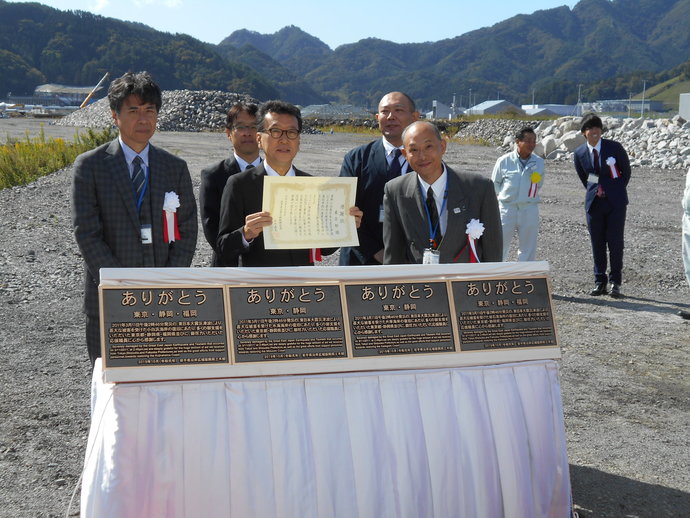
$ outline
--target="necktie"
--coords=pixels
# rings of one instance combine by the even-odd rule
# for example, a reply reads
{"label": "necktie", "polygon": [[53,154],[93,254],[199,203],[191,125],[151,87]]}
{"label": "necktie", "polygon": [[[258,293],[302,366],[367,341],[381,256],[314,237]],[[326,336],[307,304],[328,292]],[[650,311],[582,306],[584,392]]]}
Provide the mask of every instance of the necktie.
{"label": "necktie", "polygon": [[401,150],[398,148],[396,148],[393,153],[393,158],[388,168],[388,179],[391,179],[400,176],[402,168],[400,162],[399,158],[401,155]]}
{"label": "necktie", "polygon": [[429,186],[427,193],[426,204],[430,219],[430,224],[431,232],[433,232],[433,236],[431,246],[433,249],[437,249],[442,238],[439,221],[439,216],[435,202],[433,189]]}
{"label": "necktie", "polygon": [[138,154],[133,161],[133,166],[132,183],[134,188],[135,194],[135,199],[138,201],[146,182],[146,177],[144,171],[142,167],[143,161]]}
{"label": "necktie", "polygon": [[601,174],[600,173],[600,165],[599,154],[597,150],[593,148],[593,154],[594,170],[597,175]]}
{"label": "necktie", "polygon": [[255,166],[253,164],[249,163],[245,168],[244,171],[250,170],[254,168]]}

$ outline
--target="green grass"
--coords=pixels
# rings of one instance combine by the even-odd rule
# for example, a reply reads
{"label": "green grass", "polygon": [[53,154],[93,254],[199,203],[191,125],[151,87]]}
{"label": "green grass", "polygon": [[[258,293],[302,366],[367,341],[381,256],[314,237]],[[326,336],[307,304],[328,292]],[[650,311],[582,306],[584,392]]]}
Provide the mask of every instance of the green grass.
{"label": "green grass", "polygon": [[13,139],[7,138],[5,143],[0,146],[0,189],[31,183],[41,177],[61,169],[73,163],[78,155],[113,139],[117,133],[110,127],[97,132],[92,129],[87,129],[85,134],[76,132],[73,141],[69,142],[61,138],[46,138],[42,127],[38,137],[30,138],[28,131],[24,139]]}

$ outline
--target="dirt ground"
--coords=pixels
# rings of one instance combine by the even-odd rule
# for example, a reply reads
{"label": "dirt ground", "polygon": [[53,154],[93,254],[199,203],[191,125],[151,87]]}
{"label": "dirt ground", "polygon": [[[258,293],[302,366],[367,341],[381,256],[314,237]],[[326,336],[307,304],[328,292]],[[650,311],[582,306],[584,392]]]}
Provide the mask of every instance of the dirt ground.
{"label": "dirt ground", "polygon": [[[680,320],[675,311],[690,308],[690,291],[683,277],[680,245],[681,199],[686,171],[635,168],[629,188],[630,202],[627,221],[623,300],[587,295],[592,286],[592,262],[583,209],[584,191],[569,162],[548,163],[543,191],[538,259],[549,260],[559,336],[563,353],[560,372],[574,504],[582,517],[690,517],[690,321]],[[64,517],[82,468],[89,424],[90,372],[84,339],[81,308],[82,262],[72,235],[70,209],[71,167],[26,186],[0,191],[0,486],[0,517]],[[226,156],[229,150],[223,133],[157,133],[153,141],[187,160],[197,189],[201,167]],[[330,135],[304,135],[296,166],[314,174],[337,175],[344,153],[370,137],[338,133]],[[489,175],[500,150],[451,143],[445,160],[456,169]],[[38,133],[38,120],[0,119],[0,143],[7,137]],[[200,232],[194,267],[209,265],[210,250]],[[46,135],[72,138],[75,129],[45,125]],[[78,489],[69,516],[78,516]]]}

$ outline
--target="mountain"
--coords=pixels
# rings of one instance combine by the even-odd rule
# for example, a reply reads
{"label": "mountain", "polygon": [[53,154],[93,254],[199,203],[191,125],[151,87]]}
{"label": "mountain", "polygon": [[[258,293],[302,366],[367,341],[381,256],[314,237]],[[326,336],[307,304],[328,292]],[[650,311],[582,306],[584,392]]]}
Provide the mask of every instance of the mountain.
{"label": "mountain", "polygon": [[259,50],[299,76],[303,76],[308,71],[322,63],[332,54],[332,50],[327,45],[317,38],[308,34],[299,28],[291,25],[285,27],[273,34],[262,34],[244,29],[235,31],[229,36],[219,43],[221,49],[230,47],[239,48],[249,45]]}
{"label": "mountain", "polygon": [[467,105],[471,90],[473,104],[500,96],[516,103],[531,102],[533,92],[538,102],[576,103],[579,85],[583,85],[583,98],[588,99],[596,93],[589,85],[638,71],[656,73],[682,63],[690,54],[690,32],[686,29],[690,14],[690,2],[682,0],[581,0],[572,10],[565,6],[513,17],[492,26],[440,41],[415,44],[400,44],[373,38],[341,46],[330,52],[327,46],[295,27],[287,27],[270,36],[248,31],[236,31],[223,41],[223,45],[249,45],[260,49],[276,61],[290,63],[288,68],[305,73],[305,80],[318,92],[333,99],[373,107],[387,91],[398,89],[408,92],[422,106],[429,106],[435,98],[448,103],[456,92],[460,104]]}
{"label": "mountain", "polygon": [[39,83],[48,82],[82,85],[96,84],[107,70],[114,78],[128,71],[149,70],[163,89],[215,89],[246,93],[262,99],[279,97],[280,93],[270,82],[245,65],[227,61],[220,56],[213,45],[206,44],[187,35],[162,33],[140,23],[125,22],[80,11],[61,11],[35,3],[10,3],[0,0],[0,96],[10,91],[17,95],[30,94]]}
{"label": "mountain", "polygon": [[474,104],[499,97],[521,105],[534,99],[541,103],[575,103],[580,90],[583,100],[618,97],[641,91],[642,82],[682,64],[690,57],[689,0],[582,0],[571,10],[566,6],[515,16],[494,25],[441,41],[403,44],[371,38],[330,49],[326,44],[293,25],[268,35],[242,29],[232,33],[218,45],[207,44],[186,35],[159,32],[143,24],[126,22],[78,11],[61,11],[35,3],[10,3],[0,0],[0,93],[29,94],[39,83],[50,82],[82,85],[95,84],[107,70],[114,77],[128,70],[149,70],[164,89],[217,89],[248,93],[261,100],[278,97],[301,105],[334,101],[374,107],[383,94],[392,90],[402,90],[413,96],[421,108],[428,108],[434,99],[449,103],[456,93],[459,105]]}
{"label": "mountain", "polygon": [[218,53],[227,60],[243,64],[251,68],[265,78],[271,78],[275,87],[279,93],[278,97],[299,105],[320,104],[325,103],[329,100],[315,91],[308,82],[254,46],[246,44],[238,48],[221,42],[217,49]]}

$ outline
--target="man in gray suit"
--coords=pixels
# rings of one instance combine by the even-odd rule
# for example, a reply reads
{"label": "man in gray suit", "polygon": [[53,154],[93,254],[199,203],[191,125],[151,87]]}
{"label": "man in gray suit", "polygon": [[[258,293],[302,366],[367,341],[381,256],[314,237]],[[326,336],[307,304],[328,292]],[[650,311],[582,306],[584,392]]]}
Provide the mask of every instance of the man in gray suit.
{"label": "man in gray suit", "polygon": [[74,234],[85,263],[84,311],[86,315],[86,332],[88,352],[92,365],[100,355],[100,334],[98,288],[100,269],[106,267],[189,267],[195,251],[197,232],[196,204],[189,172],[184,161],[148,143],[155,131],[162,100],[161,91],[147,72],[125,74],[111,83],[108,93],[109,105],[120,134],[117,139],[79,156],[75,161],[72,194]]}
{"label": "man in gray suit", "polygon": [[384,189],[384,220],[383,224],[384,264],[424,263],[429,264],[461,262],[500,262],[502,258],[502,228],[496,195],[491,181],[478,175],[465,173],[459,174],[444,164],[442,158],[446,149],[446,144],[435,125],[428,122],[414,122],[403,131],[404,154],[414,172],[389,181]]}

